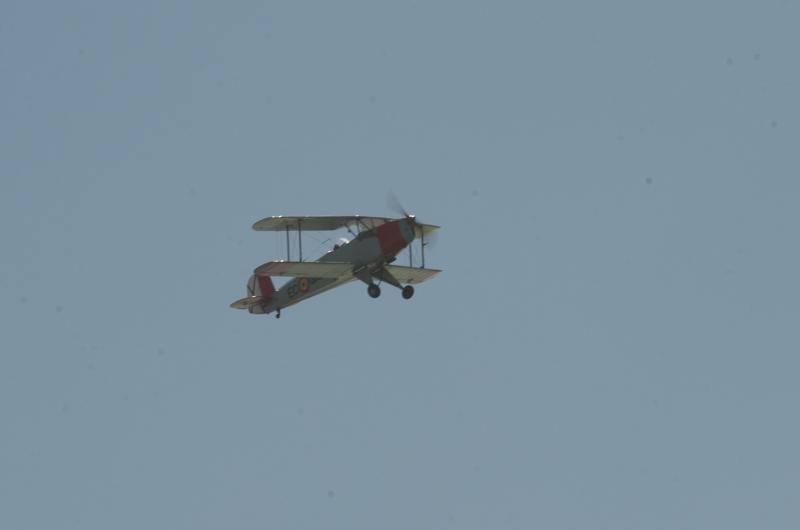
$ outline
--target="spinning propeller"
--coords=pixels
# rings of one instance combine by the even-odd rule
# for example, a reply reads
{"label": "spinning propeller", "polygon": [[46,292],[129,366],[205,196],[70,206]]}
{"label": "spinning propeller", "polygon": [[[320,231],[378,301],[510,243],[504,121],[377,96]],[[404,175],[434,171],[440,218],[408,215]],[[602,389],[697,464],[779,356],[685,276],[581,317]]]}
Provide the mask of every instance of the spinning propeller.
{"label": "spinning propeller", "polygon": [[387,201],[389,208],[397,213],[402,214],[406,218],[412,220],[416,224],[416,216],[409,213],[403,206],[400,202],[396,195],[390,191],[387,197]]}
{"label": "spinning propeller", "polygon": [[[423,235],[423,228],[421,223],[417,222],[415,215],[408,212],[403,206],[397,197],[391,190],[387,197],[387,201],[389,209],[401,215],[412,222],[416,237],[419,237]],[[427,247],[436,241],[437,237],[435,232],[425,235],[421,244]]]}

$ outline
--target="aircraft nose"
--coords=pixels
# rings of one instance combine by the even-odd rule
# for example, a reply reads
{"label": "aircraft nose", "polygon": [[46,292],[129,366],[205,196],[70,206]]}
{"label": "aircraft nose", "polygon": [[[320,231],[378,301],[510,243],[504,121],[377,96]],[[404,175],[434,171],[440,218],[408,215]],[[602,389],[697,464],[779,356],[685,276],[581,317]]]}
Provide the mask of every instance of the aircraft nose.
{"label": "aircraft nose", "polygon": [[378,239],[383,255],[388,258],[393,257],[405,247],[413,240],[413,229],[409,225],[408,220],[391,221],[381,225],[377,229]]}

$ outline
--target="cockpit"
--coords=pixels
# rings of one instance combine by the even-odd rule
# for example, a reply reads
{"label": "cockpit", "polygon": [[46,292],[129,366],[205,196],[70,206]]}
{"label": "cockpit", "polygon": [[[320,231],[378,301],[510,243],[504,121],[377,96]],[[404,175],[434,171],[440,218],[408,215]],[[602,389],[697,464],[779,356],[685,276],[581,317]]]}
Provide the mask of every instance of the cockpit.
{"label": "cockpit", "polygon": [[337,250],[341,247],[348,244],[350,242],[347,238],[343,237],[340,237],[334,245],[332,251],[336,251]]}

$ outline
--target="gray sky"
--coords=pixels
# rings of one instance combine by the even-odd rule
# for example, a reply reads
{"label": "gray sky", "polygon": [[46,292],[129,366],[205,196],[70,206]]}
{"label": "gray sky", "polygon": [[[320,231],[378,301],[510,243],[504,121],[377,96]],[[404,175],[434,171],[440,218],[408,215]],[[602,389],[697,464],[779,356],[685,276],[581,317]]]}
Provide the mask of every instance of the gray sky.
{"label": "gray sky", "polygon": [[[107,529],[327,528],[606,529],[789,528],[800,521],[798,279],[798,62],[797,1],[759,2],[32,2],[5,1],[0,8],[0,322],[0,527]],[[285,311],[281,321],[229,309],[256,265],[283,256],[281,242],[249,228],[259,217],[281,214],[389,214],[384,197],[392,188],[420,220],[445,227],[427,261],[446,270],[406,302],[391,288],[375,301],[356,283]]]}

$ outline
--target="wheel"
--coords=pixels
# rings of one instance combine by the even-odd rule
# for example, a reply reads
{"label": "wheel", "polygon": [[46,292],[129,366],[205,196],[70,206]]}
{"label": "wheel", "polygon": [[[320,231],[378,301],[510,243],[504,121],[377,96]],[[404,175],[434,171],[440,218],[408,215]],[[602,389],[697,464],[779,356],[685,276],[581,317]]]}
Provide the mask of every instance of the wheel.
{"label": "wheel", "polygon": [[367,290],[370,297],[375,298],[379,297],[381,292],[380,288],[378,285],[374,284],[370,284]]}
{"label": "wheel", "polygon": [[414,287],[411,285],[406,285],[402,290],[402,297],[405,299],[409,299],[413,296],[414,292]]}

